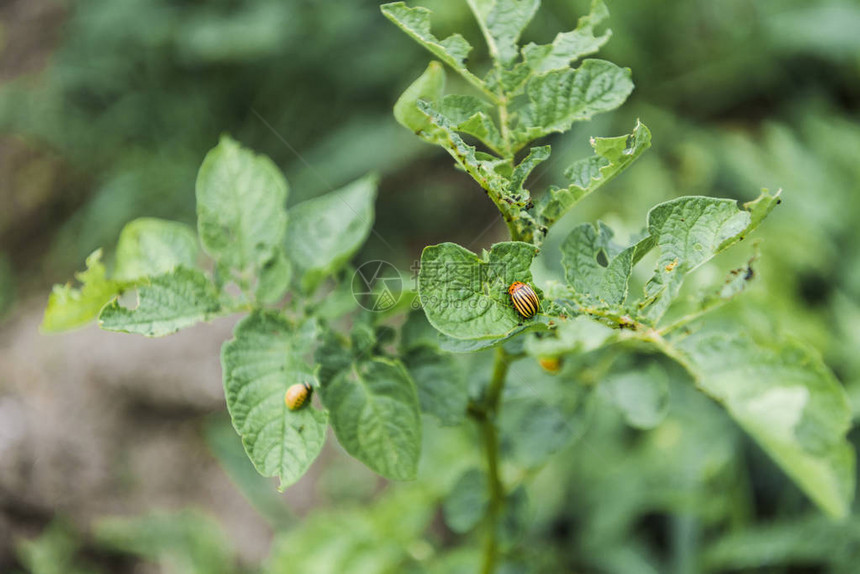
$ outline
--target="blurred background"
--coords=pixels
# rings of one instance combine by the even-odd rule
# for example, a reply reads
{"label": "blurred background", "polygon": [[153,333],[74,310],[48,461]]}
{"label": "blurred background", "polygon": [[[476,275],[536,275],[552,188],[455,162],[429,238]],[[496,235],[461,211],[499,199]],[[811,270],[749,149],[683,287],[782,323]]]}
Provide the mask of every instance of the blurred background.
{"label": "blurred background", "polygon": [[[290,204],[331,190],[372,170],[382,174],[375,228],[390,246],[372,237],[357,260],[383,258],[406,270],[427,244],[453,240],[475,251],[505,237],[493,207],[445,153],[422,142],[395,123],[390,110],[397,97],[424,69],[430,56],[380,15],[377,2],[318,0],[5,0],[0,3],[0,572],[64,573],[75,572],[422,572],[426,562],[439,572],[475,572],[468,550],[448,552],[460,539],[439,516],[437,493],[464,467],[433,462],[472,459],[470,429],[428,430],[421,481],[391,488],[342,454],[332,439],[308,476],[281,496],[251,468],[225,415],[218,354],[235,321],[228,318],[160,341],[103,333],[93,327],[68,335],[42,337],[37,328],[52,284],[69,280],[91,251],[103,245],[109,253],[123,224],[138,216],[157,216],[194,223],[194,182],[198,165],[223,132],[275,160],[291,184]],[[600,218],[630,235],[640,230],[651,205],[682,195],[715,195],[751,201],[762,187],[783,189],[783,203],[759,230],[758,283],[722,313],[763,337],[778,331],[816,346],[860,407],[860,13],[858,0],[707,1],[610,0],[612,39],[598,56],[632,68],[636,89],[628,105],[553,139],[553,157],[533,175],[533,191],[559,181],[571,161],[590,153],[588,137],[628,134],[639,117],[653,132],[654,147],[621,177],[583,203],[552,232],[544,252],[552,253],[572,225]],[[540,470],[529,470],[527,525],[519,541],[522,561],[505,566],[509,572],[856,572],[860,550],[860,519],[834,524],[823,518],[777,468],[670,365],[665,366],[671,398],[668,416],[652,431],[632,431],[615,412],[595,408],[582,437]],[[460,30],[476,48],[469,65],[483,69],[487,53],[464,1],[427,0],[439,37]],[[588,1],[545,0],[523,41],[548,42],[588,11]],[[718,281],[723,271],[753,255],[752,245],[746,245],[702,273],[701,283]],[[555,271],[548,255],[543,273]]]}

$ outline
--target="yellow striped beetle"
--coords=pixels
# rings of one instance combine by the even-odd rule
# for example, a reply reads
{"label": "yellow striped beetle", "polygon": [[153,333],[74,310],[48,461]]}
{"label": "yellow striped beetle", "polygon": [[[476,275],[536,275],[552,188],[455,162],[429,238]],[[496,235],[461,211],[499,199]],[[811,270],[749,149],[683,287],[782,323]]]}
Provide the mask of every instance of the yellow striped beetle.
{"label": "yellow striped beetle", "polygon": [[530,286],[524,283],[518,281],[511,284],[508,291],[515,308],[524,318],[529,318],[535,315],[540,309],[540,303],[536,293]]}
{"label": "yellow striped beetle", "polygon": [[305,383],[294,384],[287,389],[284,400],[286,406],[291,410],[297,410],[299,409],[308,402],[312,394],[313,388],[309,383],[305,382]]}

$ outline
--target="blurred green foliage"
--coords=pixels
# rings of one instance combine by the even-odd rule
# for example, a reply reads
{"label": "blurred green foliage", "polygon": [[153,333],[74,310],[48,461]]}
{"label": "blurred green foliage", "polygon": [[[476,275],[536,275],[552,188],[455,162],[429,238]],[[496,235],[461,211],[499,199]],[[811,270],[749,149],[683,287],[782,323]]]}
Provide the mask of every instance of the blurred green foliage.
{"label": "blurred green foliage", "polygon": [[[0,269],[0,311],[7,304],[12,266],[21,281],[48,268],[43,285],[73,269],[99,244],[114,244],[122,224],[141,215],[193,221],[193,180],[201,158],[224,130],[275,159],[298,192],[314,196],[374,168],[385,174],[376,229],[402,252],[385,256],[408,261],[424,244],[443,239],[488,246],[498,230],[483,230],[493,217],[481,194],[452,173],[448,159],[402,132],[391,117],[391,105],[426,57],[382,18],[374,2],[83,0],[72,5],[47,68],[0,87],[0,128],[61,168],[63,179],[47,179],[52,197],[36,222],[39,241],[18,220],[2,218],[0,233],[12,262]],[[641,115],[654,133],[654,146],[634,168],[556,227],[544,247],[553,251],[574,224],[601,218],[630,234],[652,204],[687,193],[753,199],[759,187],[783,188],[783,206],[762,227],[758,279],[747,295],[721,311],[764,337],[789,333],[817,347],[860,406],[860,202],[856,201],[860,176],[860,5],[850,0],[787,0],[783,2],[618,0],[610,4],[613,36],[601,55],[633,70],[636,87],[631,105],[611,118],[596,120],[553,144],[558,158],[535,172],[533,179],[556,176],[569,161],[588,154],[587,137],[622,134]],[[856,516],[839,526],[808,515],[811,507],[794,485],[670,364],[642,357],[645,366],[666,371],[670,407],[656,429],[637,431],[625,424],[624,413],[591,405],[576,412],[591,421],[582,438],[538,471],[512,467],[505,472],[532,478],[526,485],[530,539],[521,541],[522,557],[503,572],[789,572],[799,565],[837,573],[853,572],[858,550]],[[325,512],[291,527],[285,514],[274,511],[270,519],[284,528],[265,572],[287,572],[296,559],[313,563],[314,572],[474,572],[476,557],[463,550],[448,551],[451,533],[432,513],[477,453],[450,452],[471,443],[445,435],[468,430],[426,432],[420,483],[388,487],[370,511],[352,510],[375,490],[372,476],[350,475],[350,488],[326,485]],[[96,545],[158,562],[171,554],[226,556],[222,542],[194,541],[213,530],[181,514],[173,527],[147,518],[98,527]],[[38,541],[21,543],[19,566],[35,574],[86,571],[72,565],[77,536],[68,526],[51,526]],[[547,0],[523,39],[546,41],[586,12],[587,3]],[[232,447],[212,448],[255,505],[269,503],[258,487],[241,485],[259,479]],[[473,25],[464,3],[429,1],[441,32]],[[207,571],[196,565],[180,572],[228,572],[228,558]],[[719,259],[727,270],[750,257],[742,248],[734,259]],[[698,288],[724,273],[705,269]],[[521,374],[520,380],[546,380],[538,370]],[[154,536],[175,530],[195,535]],[[36,193],[26,185],[12,193]],[[371,242],[369,253],[384,250]]]}

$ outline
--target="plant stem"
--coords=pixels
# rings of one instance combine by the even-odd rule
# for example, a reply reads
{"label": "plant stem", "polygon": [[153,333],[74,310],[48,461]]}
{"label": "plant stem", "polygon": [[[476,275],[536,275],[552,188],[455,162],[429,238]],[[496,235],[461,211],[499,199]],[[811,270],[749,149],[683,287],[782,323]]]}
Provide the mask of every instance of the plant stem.
{"label": "plant stem", "polygon": [[499,441],[496,421],[499,412],[500,400],[509,366],[509,359],[502,347],[498,346],[496,350],[493,374],[485,398],[483,415],[480,419],[480,424],[486,458],[489,493],[489,501],[484,519],[485,538],[482,574],[492,574],[495,570],[498,551],[497,544],[497,532],[499,519],[504,505],[505,493],[499,474]]}

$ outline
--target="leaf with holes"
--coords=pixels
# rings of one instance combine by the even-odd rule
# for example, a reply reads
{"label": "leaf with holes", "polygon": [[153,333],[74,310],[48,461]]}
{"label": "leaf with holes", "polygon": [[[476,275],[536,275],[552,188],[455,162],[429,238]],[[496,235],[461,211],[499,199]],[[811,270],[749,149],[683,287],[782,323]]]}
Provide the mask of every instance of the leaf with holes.
{"label": "leaf with holes", "polygon": [[43,332],[59,332],[83,326],[96,318],[104,306],[124,287],[123,283],[107,279],[105,266],[101,261],[101,248],[86,258],[86,271],[77,273],[76,277],[82,286],[78,288],[72,288],[70,284],[54,286],[40,327]]}
{"label": "leaf with holes", "polygon": [[137,287],[138,304],[135,308],[124,307],[117,298],[102,309],[99,315],[99,325],[104,330],[139,334],[149,337],[158,337],[168,335],[214,317],[222,311],[218,290],[202,271],[177,266],[173,271],[153,277],[138,280]]}

